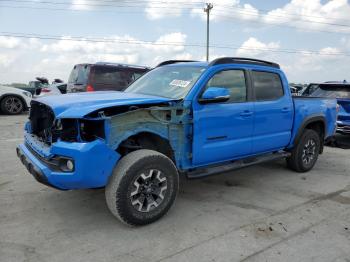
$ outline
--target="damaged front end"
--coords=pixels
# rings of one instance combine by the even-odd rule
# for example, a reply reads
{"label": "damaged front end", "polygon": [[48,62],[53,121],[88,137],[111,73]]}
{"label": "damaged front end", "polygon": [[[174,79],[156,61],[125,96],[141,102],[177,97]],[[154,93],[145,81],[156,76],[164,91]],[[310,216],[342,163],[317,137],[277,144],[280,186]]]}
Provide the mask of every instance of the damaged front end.
{"label": "damaged front end", "polygon": [[[39,101],[33,101],[28,123],[25,127],[25,142],[17,148],[17,152],[22,161],[32,175],[40,182],[51,185],[60,189],[76,189],[104,187],[107,183],[110,176],[119,159],[131,151],[143,148],[159,151],[172,159],[180,169],[189,165],[191,161],[191,144],[187,140],[191,140],[192,128],[192,117],[190,107],[183,106],[182,102],[163,102],[136,104],[128,104],[105,107],[93,110],[86,114],[78,116],[65,113],[59,114],[48,105]],[[76,108],[69,108],[68,110],[74,109],[76,113]]]}
{"label": "damaged front end", "polygon": [[102,187],[106,184],[115,164],[120,157],[118,153],[108,147],[105,141],[105,128],[106,121],[102,118],[76,119],[64,118],[65,119],[56,118],[50,107],[37,101],[33,101],[29,118],[29,122],[26,123],[25,130],[25,142],[17,147],[17,153],[22,162],[33,176],[40,182],[54,187],[60,189],[77,189]]}
{"label": "damaged front end", "polygon": [[31,108],[29,119],[29,121],[26,126],[26,131],[31,134],[35,135],[40,141],[48,145],[50,145],[58,141],[58,140],[68,142],[90,142],[99,139],[105,139],[105,120],[100,118],[82,119],[73,119],[69,118],[63,119],[55,119],[55,116],[52,110],[46,105],[36,101],[32,101]]}

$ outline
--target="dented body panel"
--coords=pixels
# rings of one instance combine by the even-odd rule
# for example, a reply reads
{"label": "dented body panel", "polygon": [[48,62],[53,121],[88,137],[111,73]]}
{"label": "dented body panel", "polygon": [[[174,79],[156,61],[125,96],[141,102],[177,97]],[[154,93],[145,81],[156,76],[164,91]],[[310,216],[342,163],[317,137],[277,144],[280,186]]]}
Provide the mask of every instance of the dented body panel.
{"label": "dented body panel", "polygon": [[189,161],[191,150],[189,136],[191,135],[192,125],[192,120],[190,116],[190,109],[185,109],[181,104],[170,107],[152,107],[145,109],[141,109],[116,115],[111,117],[107,120],[109,124],[109,131],[107,137],[107,143],[111,148],[116,150],[123,141],[134,135],[147,132],[150,133],[155,134],[169,141],[172,148],[177,166],[181,169],[191,166]]}

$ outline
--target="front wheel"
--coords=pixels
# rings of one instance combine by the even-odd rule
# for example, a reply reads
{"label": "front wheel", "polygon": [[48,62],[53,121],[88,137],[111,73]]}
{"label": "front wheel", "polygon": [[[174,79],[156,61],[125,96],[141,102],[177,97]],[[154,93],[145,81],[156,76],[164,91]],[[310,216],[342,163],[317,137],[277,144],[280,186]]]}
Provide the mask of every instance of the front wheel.
{"label": "front wheel", "polygon": [[298,143],[294,147],[289,158],[287,158],[287,163],[288,167],[295,171],[300,172],[306,172],[312,169],[317,161],[320,150],[321,144],[321,140],[319,134],[315,131],[310,129],[306,129],[300,138]]}
{"label": "front wheel", "polygon": [[152,150],[145,150],[141,149],[130,153],[121,159],[113,172],[105,191],[106,200],[108,207],[114,216],[115,216],[123,222],[130,225],[143,225],[152,223],[165,215],[172,205],[176,197],[178,190],[179,179],[177,170],[172,160],[160,153]]}

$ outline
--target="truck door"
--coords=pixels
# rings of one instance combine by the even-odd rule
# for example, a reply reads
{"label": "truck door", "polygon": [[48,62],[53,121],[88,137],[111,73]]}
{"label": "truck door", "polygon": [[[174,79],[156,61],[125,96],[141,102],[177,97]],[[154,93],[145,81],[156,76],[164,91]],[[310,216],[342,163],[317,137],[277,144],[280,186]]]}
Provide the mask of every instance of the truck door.
{"label": "truck door", "polygon": [[[230,96],[229,100],[225,102],[202,104],[196,99],[193,103],[194,130],[193,131],[193,164],[198,166],[218,162],[229,160],[250,154],[252,149],[253,115],[253,102],[249,102],[250,91],[248,87],[247,74],[244,70],[236,69],[224,70],[214,72],[203,87],[200,94],[203,94],[205,90],[211,87],[217,87],[229,89]],[[201,95],[197,98],[200,99]]]}
{"label": "truck door", "polygon": [[293,102],[290,94],[289,87],[283,88],[283,84],[279,73],[260,71],[251,71],[253,91],[255,100],[254,105],[254,128],[252,140],[253,148],[252,150],[254,154],[267,152],[283,148],[289,144],[293,122],[294,112]]}

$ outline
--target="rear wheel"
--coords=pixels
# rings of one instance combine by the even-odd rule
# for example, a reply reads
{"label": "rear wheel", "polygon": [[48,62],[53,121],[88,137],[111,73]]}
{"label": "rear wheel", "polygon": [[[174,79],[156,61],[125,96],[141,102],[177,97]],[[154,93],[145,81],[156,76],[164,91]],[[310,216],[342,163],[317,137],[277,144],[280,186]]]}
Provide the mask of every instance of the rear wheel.
{"label": "rear wheel", "polygon": [[312,169],[317,161],[318,157],[320,151],[321,141],[319,134],[315,131],[310,129],[306,129],[292,151],[291,157],[287,158],[288,167],[295,171],[300,172],[306,172]]}
{"label": "rear wheel", "polygon": [[24,109],[24,105],[22,101],[19,97],[13,96],[6,96],[1,102],[1,108],[2,112],[9,115],[13,115],[20,114]]}
{"label": "rear wheel", "polygon": [[150,150],[138,150],[128,154],[120,160],[113,173],[106,188],[105,192],[107,204],[112,214],[118,218],[123,222],[130,225],[145,225],[153,222],[165,215],[172,205],[177,195],[179,179],[177,169],[171,160],[164,155],[158,152]]}

